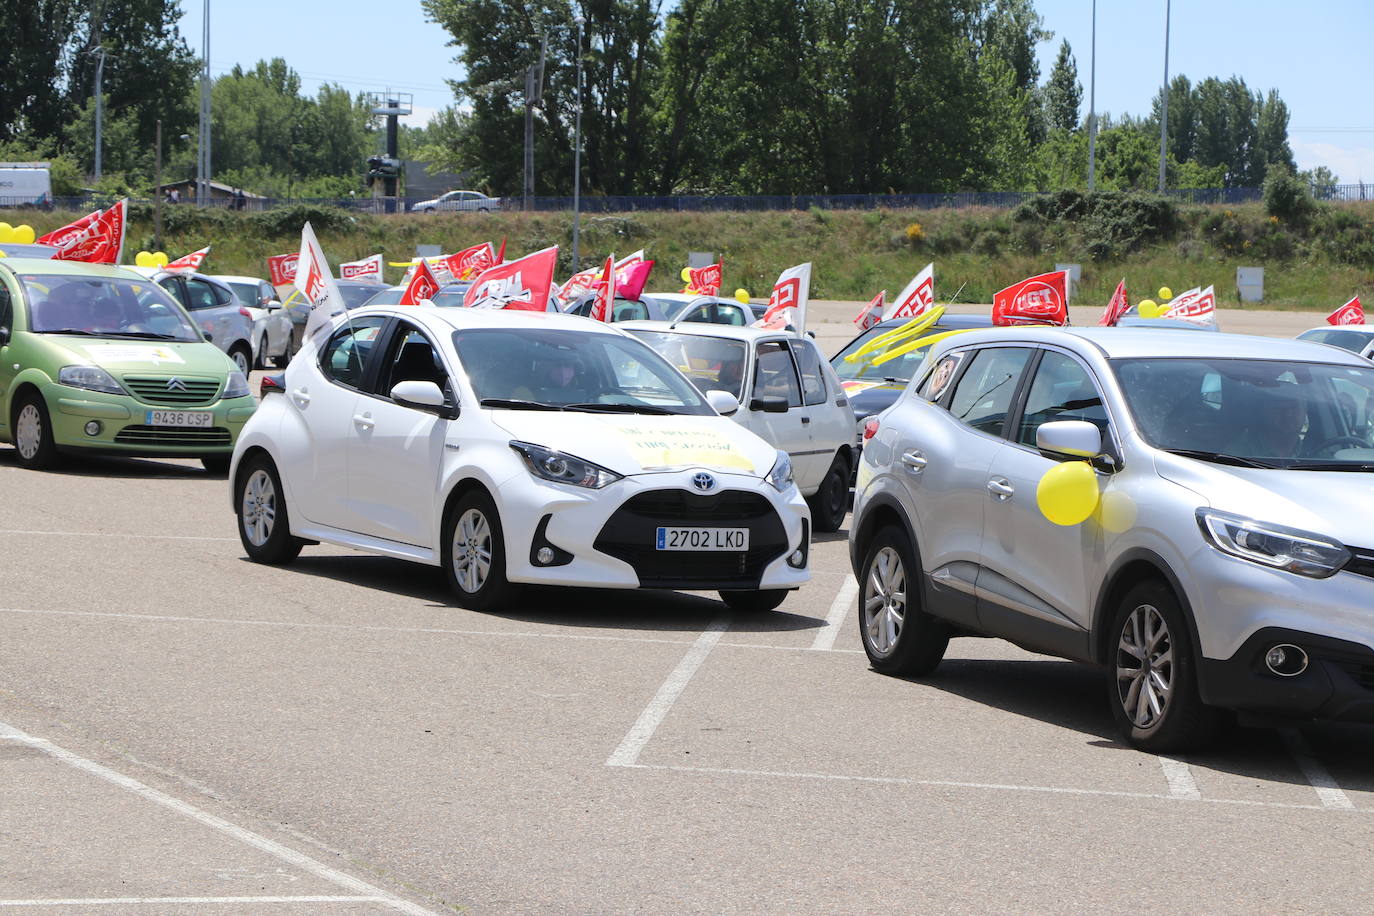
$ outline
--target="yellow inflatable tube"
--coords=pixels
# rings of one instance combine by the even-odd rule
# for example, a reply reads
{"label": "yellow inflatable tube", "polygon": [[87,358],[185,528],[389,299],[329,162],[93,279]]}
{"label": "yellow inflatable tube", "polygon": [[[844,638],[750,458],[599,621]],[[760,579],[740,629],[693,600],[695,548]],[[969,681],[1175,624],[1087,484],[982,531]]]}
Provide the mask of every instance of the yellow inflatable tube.
{"label": "yellow inflatable tube", "polygon": [[876,337],[862,346],[852,354],[846,357],[846,362],[856,362],[867,354],[882,349],[899,340],[911,337],[922,332],[937,322],[946,310],[943,306],[937,306],[928,313],[917,317],[897,328]]}

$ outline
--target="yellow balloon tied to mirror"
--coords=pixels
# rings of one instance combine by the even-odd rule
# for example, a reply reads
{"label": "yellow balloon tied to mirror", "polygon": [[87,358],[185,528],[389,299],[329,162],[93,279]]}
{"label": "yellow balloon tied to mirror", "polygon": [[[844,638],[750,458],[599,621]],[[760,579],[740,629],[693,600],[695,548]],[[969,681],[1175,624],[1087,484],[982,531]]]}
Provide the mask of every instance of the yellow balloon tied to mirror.
{"label": "yellow balloon tied to mirror", "polygon": [[1161,300],[1167,301],[1173,299],[1173,292],[1169,287],[1165,286],[1158,289],[1158,295]]}
{"label": "yellow balloon tied to mirror", "polygon": [[1096,509],[1100,498],[1096,474],[1086,461],[1070,461],[1058,464],[1043,475],[1036,488],[1037,505],[1048,521],[1061,526],[1071,526],[1079,524],[1088,519]]}
{"label": "yellow balloon tied to mirror", "polygon": [[734,298],[740,303],[746,305],[750,304],[751,298],[748,291],[742,288],[737,288],[734,293]]}

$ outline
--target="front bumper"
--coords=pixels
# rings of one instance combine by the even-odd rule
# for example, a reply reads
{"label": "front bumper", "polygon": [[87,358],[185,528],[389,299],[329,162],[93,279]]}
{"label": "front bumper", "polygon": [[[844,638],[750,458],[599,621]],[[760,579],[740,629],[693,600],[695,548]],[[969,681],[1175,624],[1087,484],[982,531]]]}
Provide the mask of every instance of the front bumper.
{"label": "front bumper", "polygon": [[[146,423],[148,411],[184,409],[145,404],[130,396],[107,394],[51,384],[42,393],[47,405],[55,442],[60,449],[78,449],[100,453],[168,457],[199,457],[213,455],[229,455],[243,426],[256,408],[256,400],[250,396],[217,400],[205,405],[187,406],[185,410],[206,411],[213,413],[212,426],[204,428],[153,426]],[[99,421],[100,428],[93,436],[85,428],[91,420]]]}
{"label": "front bumper", "polygon": [[[1284,718],[1311,718],[1374,723],[1374,649],[1360,644],[1310,633],[1280,628],[1265,628],[1254,633],[1230,659],[1201,659],[1201,694],[1206,703],[1256,714]],[[1271,646],[1296,645],[1306,652],[1310,663],[1301,674],[1286,677],[1269,671],[1263,661]]]}

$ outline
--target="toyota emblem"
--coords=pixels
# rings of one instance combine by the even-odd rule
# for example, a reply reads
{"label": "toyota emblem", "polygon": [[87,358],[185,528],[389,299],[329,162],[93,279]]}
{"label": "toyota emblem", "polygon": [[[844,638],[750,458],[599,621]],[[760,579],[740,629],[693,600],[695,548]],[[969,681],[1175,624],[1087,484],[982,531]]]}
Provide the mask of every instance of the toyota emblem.
{"label": "toyota emblem", "polygon": [[166,385],[167,390],[172,391],[179,391],[186,392],[188,389],[186,383],[177,377],[170,378]]}
{"label": "toyota emblem", "polygon": [[697,472],[692,479],[692,483],[695,488],[701,491],[709,491],[714,488],[716,482],[714,477],[708,473],[704,472]]}

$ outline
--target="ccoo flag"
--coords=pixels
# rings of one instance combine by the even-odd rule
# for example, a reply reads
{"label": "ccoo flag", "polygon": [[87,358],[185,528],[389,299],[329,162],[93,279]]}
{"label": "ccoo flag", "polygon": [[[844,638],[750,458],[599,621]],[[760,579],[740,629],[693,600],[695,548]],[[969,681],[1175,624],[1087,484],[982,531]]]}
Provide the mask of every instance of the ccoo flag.
{"label": "ccoo flag", "polygon": [[772,289],[764,316],[753,326],[771,329],[781,329],[790,324],[799,335],[805,332],[806,311],[809,295],[809,284],[813,264],[807,262],[783,271]]}
{"label": "ccoo flag", "polygon": [[1130,309],[1130,305],[1125,284],[1124,277],[1119,283],[1107,305],[1099,322],[1099,326],[1116,326],[1119,321]]}
{"label": "ccoo flag", "polygon": [[920,316],[930,309],[934,303],[933,262],[924,268],[914,277],[893,302],[888,305],[882,315],[883,319],[900,318],[912,318]]}

